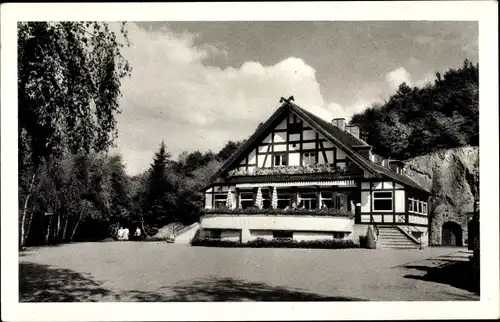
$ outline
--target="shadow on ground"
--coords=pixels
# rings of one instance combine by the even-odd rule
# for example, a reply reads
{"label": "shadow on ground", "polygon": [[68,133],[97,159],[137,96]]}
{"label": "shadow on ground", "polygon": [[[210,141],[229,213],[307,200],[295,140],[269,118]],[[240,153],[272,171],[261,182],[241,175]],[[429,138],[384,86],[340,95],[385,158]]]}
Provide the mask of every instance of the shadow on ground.
{"label": "shadow on ground", "polygon": [[471,292],[479,296],[480,290],[480,281],[478,273],[474,272],[471,262],[467,258],[455,256],[442,256],[431,259],[432,262],[427,265],[424,264],[406,265],[402,267],[409,269],[417,270],[425,273],[422,275],[406,275],[403,277],[414,279],[445,284]]}
{"label": "shadow on ground", "polygon": [[171,301],[180,302],[203,301],[361,301],[362,299],[338,296],[332,297],[311,293],[296,289],[277,287],[261,283],[251,283],[238,279],[210,277],[192,280],[166,287],[162,287],[153,292],[143,291],[113,291],[102,287],[100,282],[94,281],[90,275],[86,275],[66,269],[31,263],[20,263],[20,270],[19,297],[20,302],[93,302],[97,301],[152,302],[167,302]]}
{"label": "shadow on ground", "polygon": [[31,263],[19,263],[19,302],[87,302],[98,301],[103,297],[111,294],[111,291],[99,286],[102,284],[93,280],[88,276],[70,270],[51,267],[50,266]]}
{"label": "shadow on ground", "polygon": [[[347,297],[335,296],[335,297],[309,293],[299,289],[277,287],[262,283],[252,283],[237,279],[227,278],[208,277],[178,284],[171,287],[162,287],[158,293],[130,292],[129,295],[132,299],[140,301],[184,301],[188,302],[193,301],[296,301],[362,301],[362,299]],[[162,295],[163,292],[173,294],[169,296]]]}

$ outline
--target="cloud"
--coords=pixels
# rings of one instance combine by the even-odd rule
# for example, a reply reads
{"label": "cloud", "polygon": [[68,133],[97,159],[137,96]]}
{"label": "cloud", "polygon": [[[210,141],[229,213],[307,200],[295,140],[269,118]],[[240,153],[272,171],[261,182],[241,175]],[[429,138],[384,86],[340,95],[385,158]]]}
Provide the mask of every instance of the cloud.
{"label": "cloud", "polygon": [[411,74],[403,67],[398,68],[391,71],[386,74],[386,80],[392,92],[396,91],[403,82],[411,86],[422,87],[429,83],[432,83],[436,75],[432,72],[427,72],[417,79]]}
{"label": "cloud", "polygon": [[403,67],[400,67],[386,74],[386,80],[389,84],[391,90],[397,90],[400,84],[404,82],[408,84],[411,84],[411,76],[409,72]]}
{"label": "cloud", "polygon": [[126,161],[128,173],[134,174],[146,170],[160,142],[164,140],[169,151],[175,156],[185,150],[217,151],[229,140],[238,140],[246,138],[253,133],[258,123],[267,119],[278,108],[280,97],[294,95],[298,104],[325,119],[331,119],[342,109],[324,101],[316,75],[316,71],[303,60],[296,57],[289,57],[271,66],[267,66],[255,61],[247,61],[238,67],[219,68],[203,63],[214,56],[226,56],[232,54],[225,49],[220,49],[216,44],[195,46],[194,41],[198,35],[186,33],[175,33],[165,28],[155,30],[142,28],[130,23],[128,31],[132,47],[124,49],[123,53],[133,67],[132,77],[122,83],[123,97],[121,103],[123,112],[118,118],[119,135],[117,151],[123,155]]}

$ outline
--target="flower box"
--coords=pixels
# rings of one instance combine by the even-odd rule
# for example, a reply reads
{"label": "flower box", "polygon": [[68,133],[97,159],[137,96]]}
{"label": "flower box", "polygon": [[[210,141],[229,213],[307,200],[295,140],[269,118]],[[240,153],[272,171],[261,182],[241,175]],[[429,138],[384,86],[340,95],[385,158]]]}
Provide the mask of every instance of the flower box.
{"label": "flower box", "polygon": [[276,216],[314,216],[335,217],[354,218],[354,214],[352,212],[344,210],[328,209],[316,209],[312,210],[306,209],[275,209],[271,208],[267,209],[259,209],[255,207],[250,207],[252,208],[238,209],[221,208],[219,209],[205,209],[205,215],[230,215],[234,216],[243,215]]}

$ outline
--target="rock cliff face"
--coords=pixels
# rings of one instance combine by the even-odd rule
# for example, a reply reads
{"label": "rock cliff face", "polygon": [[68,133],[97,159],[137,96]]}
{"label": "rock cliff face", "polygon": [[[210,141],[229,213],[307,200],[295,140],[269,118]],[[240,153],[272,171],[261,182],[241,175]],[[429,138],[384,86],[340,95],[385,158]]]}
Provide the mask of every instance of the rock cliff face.
{"label": "rock cliff face", "polygon": [[429,245],[448,245],[452,244],[463,245],[467,239],[468,222],[474,210],[474,202],[475,196],[479,196],[479,147],[462,147],[459,148],[441,151],[417,157],[406,161],[405,173],[418,183],[432,192],[430,203],[430,222]]}

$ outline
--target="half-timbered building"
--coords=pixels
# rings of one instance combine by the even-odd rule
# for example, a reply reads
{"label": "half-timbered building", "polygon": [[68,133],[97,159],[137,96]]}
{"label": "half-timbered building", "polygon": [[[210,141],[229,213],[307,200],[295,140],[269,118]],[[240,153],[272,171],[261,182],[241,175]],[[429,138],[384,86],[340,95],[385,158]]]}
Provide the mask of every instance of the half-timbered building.
{"label": "half-timbered building", "polygon": [[281,100],[282,104],[275,112],[221,167],[212,177],[208,186],[204,189],[206,213],[200,221],[201,234],[206,237],[236,240],[244,242],[257,238],[290,238],[301,240],[343,238],[358,241],[361,236],[373,238],[378,247],[420,247],[427,244],[428,235],[429,192],[403,173],[404,165],[401,161],[388,160],[372,153],[371,147],[360,136],[359,126],[346,126],[344,119],[338,118],[327,121],[298,106],[292,98]]}

